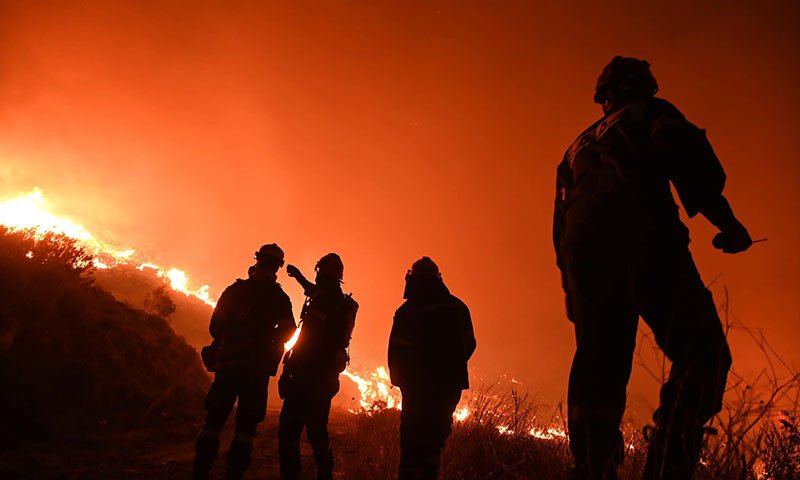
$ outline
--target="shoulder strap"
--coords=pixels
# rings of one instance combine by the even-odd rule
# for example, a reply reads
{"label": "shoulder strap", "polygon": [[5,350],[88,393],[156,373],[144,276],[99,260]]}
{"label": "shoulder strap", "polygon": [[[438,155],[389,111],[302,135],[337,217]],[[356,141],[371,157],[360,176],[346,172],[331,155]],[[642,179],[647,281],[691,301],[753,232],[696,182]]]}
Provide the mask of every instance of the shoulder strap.
{"label": "shoulder strap", "polygon": [[623,121],[639,121],[644,120],[645,116],[646,102],[631,105],[603,118],[584,131],[567,150],[566,157],[571,168],[575,158],[580,151],[588,145],[600,139],[616,125]]}

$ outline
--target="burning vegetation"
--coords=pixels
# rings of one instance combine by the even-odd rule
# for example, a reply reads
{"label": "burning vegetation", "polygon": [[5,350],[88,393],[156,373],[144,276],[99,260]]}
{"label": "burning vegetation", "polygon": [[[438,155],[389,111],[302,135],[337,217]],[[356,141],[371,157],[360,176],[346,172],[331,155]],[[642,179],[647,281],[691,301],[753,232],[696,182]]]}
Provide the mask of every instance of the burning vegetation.
{"label": "burning vegetation", "polygon": [[[131,249],[117,248],[102,241],[78,223],[49,212],[43,193],[36,190],[0,203],[0,379],[3,383],[2,438],[6,443],[67,423],[132,425],[167,416],[195,416],[199,411],[209,381],[195,350],[209,341],[206,320],[216,302],[207,284],[197,287],[183,270],[162,267]],[[442,458],[442,478],[563,478],[570,463],[566,431],[560,406],[533,404],[515,380],[498,392],[488,389],[466,392],[454,414],[454,429]],[[714,423],[714,434],[709,435],[699,478],[785,479],[800,478],[800,431],[798,427],[799,376],[770,347],[764,336],[753,336],[769,366],[751,382],[733,372],[724,409]],[[338,420],[344,479],[394,479],[399,453],[398,424],[402,400],[399,390],[392,387],[387,368],[350,368],[342,374],[354,383],[355,402]],[[639,426],[628,425],[621,478],[637,478],[643,466],[646,443]],[[179,462],[173,467],[178,471],[189,467]]]}

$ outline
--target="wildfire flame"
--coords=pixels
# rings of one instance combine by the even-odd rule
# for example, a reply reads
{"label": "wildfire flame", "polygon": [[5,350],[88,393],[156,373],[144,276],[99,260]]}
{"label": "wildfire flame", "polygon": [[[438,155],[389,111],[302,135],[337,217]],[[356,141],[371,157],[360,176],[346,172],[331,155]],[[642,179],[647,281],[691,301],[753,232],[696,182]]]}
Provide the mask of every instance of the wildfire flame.
{"label": "wildfire flame", "polygon": [[552,440],[558,438],[567,438],[567,433],[563,428],[557,427],[549,427],[545,429],[541,428],[534,427],[529,431],[529,435],[539,439],[548,440]]}
{"label": "wildfire flame", "polygon": [[94,238],[84,227],[68,219],[61,218],[48,211],[45,206],[45,200],[42,192],[38,187],[31,191],[0,203],[0,223],[14,229],[33,229],[38,235],[50,232],[63,235],[84,242],[92,243]]}
{"label": "wildfire flame", "polygon": [[[208,284],[195,288],[186,272],[174,267],[165,268],[129,248],[119,249],[97,238],[83,226],[73,220],[57,215],[49,210],[44,194],[38,187],[31,191],[0,202],[0,224],[12,230],[29,230],[40,236],[50,233],[60,234],[72,239],[93,256],[93,267],[104,269],[120,266],[132,266],[142,271],[149,270],[158,277],[163,279],[172,290],[198,299],[211,307],[216,307],[216,299],[212,296]],[[392,386],[388,370],[382,365],[371,371],[357,372],[348,367],[342,374],[354,382],[360,393],[357,410],[350,410],[354,413],[364,412],[369,415],[381,409],[402,409],[402,399],[400,391]],[[566,437],[566,432],[558,426],[544,429],[532,428],[529,433],[532,437],[548,440]],[[467,403],[461,402],[452,416],[456,422],[465,422],[472,413]],[[300,333],[299,327],[294,335],[285,345],[287,352],[295,345]],[[498,426],[496,430],[505,435],[513,435],[515,431],[505,426]],[[28,258],[32,257],[34,252],[28,252]]]}
{"label": "wildfire flame", "polygon": [[343,372],[344,375],[355,383],[360,393],[359,405],[362,410],[368,413],[380,408],[401,409],[401,397],[399,389],[392,387],[389,374],[385,367],[380,366],[372,372],[362,375],[360,375],[348,369]]}
{"label": "wildfire flame", "polygon": [[134,249],[117,249],[96,237],[80,224],[70,219],[59,216],[49,210],[47,202],[41,189],[35,188],[30,192],[21,194],[0,203],[0,223],[13,230],[32,230],[36,236],[48,233],[55,233],[76,240],[76,243],[94,256],[93,265],[100,270],[122,265],[134,266],[141,270],[152,269],[157,276],[164,279],[174,291],[197,298],[212,307],[217,305],[210,293],[208,284],[193,289],[186,273],[176,268],[165,268],[137,257]]}
{"label": "wildfire flame", "polygon": [[[362,413],[369,415],[384,409],[402,410],[402,396],[400,391],[392,386],[389,373],[385,367],[379,366],[373,371],[359,374],[349,368],[342,373],[355,383],[360,393],[357,409],[351,409],[350,413]],[[533,427],[526,433],[530,436],[542,440],[552,441],[569,438],[567,432],[563,427],[557,426]],[[454,421],[461,423],[466,421],[472,414],[470,403],[470,398],[462,398],[453,414]],[[495,427],[500,435],[514,435],[518,433],[507,425],[499,425]],[[521,385],[521,382],[512,379],[512,383]]]}
{"label": "wildfire flame", "polygon": [[466,406],[461,406],[456,409],[453,415],[453,417],[457,422],[461,422],[465,421],[470,414],[470,409]]}

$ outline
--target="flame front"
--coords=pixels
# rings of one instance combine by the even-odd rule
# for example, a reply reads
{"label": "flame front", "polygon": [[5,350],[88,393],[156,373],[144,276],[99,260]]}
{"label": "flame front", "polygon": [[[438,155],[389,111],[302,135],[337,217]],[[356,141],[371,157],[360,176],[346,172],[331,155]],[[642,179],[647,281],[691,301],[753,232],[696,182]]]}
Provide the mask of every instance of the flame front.
{"label": "flame front", "polygon": [[63,235],[84,242],[90,243],[94,240],[92,235],[82,226],[68,219],[61,218],[48,211],[45,206],[46,202],[42,191],[38,188],[34,188],[31,192],[10,199],[0,203],[0,223],[14,229],[31,229],[41,235],[50,232]]}
{"label": "flame front", "polygon": [[[375,370],[359,373],[350,368],[344,370],[343,375],[353,381],[360,393],[360,397],[358,401],[358,408],[349,410],[352,413],[361,413],[370,416],[383,409],[402,410],[402,396],[400,390],[392,386],[388,370],[383,366],[379,366]],[[547,427],[533,427],[525,433],[530,436],[540,440],[552,441],[569,439],[567,432],[563,427],[552,425]],[[466,422],[473,414],[470,404],[471,398],[462,398],[453,414],[454,421],[458,423]],[[506,425],[497,425],[493,427],[502,435],[518,435],[517,431]],[[512,378],[511,383],[518,385],[522,383]],[[480,422],[480,419],[474,420]]]}
{"label": "flame front", "polygon": [[39,236],[49,233],[58,234],[76,240],[77,244],[94,256],[93,265],[100,270],[122,265],[134,266],[141,270],[148,268],[154,270],[157,276],[164,279],[172,289],[185,295],[195,297],[213,308],[217,303],[211,296],[209,286],[205,285],[198,288],[191,287],[188,275],[183,271],[176,268],[163,268],[142,258],[137,258],[135,249],[117,249],[95,237],[85,227],[70,219],[59,216],[49,210],[43,192],[37,187],[30,192],[0,202],[0,223],[13,230],[31,230]]}
{"label": "flame front", "polygon": [[350,369],[346,369],[343,373],[346,377],[353,381],[360,393],[359,405],[362,410],[369,413],[382,408],[397,409],[401,409],[401,397],[399,389],[395,388],[391,385],[390,376],[386,368],[381,365],[373,371],[365,374],[359,374]]}

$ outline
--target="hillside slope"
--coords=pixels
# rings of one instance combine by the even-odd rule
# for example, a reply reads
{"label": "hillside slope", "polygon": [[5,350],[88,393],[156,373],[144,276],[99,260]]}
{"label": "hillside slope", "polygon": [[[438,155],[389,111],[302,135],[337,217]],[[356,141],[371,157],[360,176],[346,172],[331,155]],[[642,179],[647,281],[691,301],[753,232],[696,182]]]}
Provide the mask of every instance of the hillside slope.
{"label": "hillside slope", "polygon": [[52,235],[36,238],[25,232],[11,232],[0,226],[0,385],[0,432],[5,439],[16,439],[64,430],[77,431],[99,425],[127,426],[149,422],[163,417],[196,416],[200,411],[209,380],[194,349],[175,333],[165,319],[128,306],[94,284],[90,258],[69,239]]}
{"label": "hillside slope", "polygon": [[[96,285],[112,294],[117,299],[137,309],[146,310],[146,300],[149,294],[165,285],[164,281],[149,271],[144,271],[132,266],[120,265],[113,268],[98,270],[93,273]],[[208,329],[212,308],[198,299],[173,291],[169,291],[169,297],[175,306],[174,312],[169,315],[168,320],[172,329],[197,350],[210,343],[211,339]]]}

